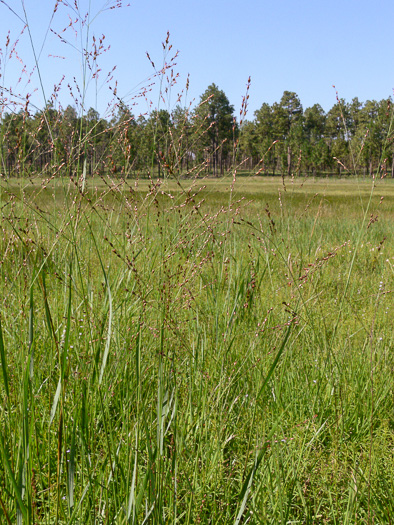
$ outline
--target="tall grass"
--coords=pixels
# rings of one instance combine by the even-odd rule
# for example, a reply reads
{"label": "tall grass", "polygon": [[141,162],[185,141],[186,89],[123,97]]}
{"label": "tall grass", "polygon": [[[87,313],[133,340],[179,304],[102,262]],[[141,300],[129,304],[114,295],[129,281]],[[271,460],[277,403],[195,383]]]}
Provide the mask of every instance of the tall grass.
{"label": "tall grass", "polygon": [[[13,179],[1,178],[0,295],[0,425],[0,503],[4,523],[284,523],[391,523],[393,514],[393,388],[392,281],[393,187],[391,181],[375,180],[373,186],[359,182],[356,193],[337,181],[318,183],[295,179],[287,181],[248,179],[237,180],[236,173],[218,182],[199,178],[205,166],[191,172],[188,179],[170,177],[140,182],[111,174],[97,178],[88,177],[78,155],[70,155],[67,178],[57,176]],[[181,140],[176,145],[184,155],[186,146]],[[76,142],[75,152],[85,146]]]}
{"label": "tall grass", "polygon": [[[319,203],[303,212],[292,194],[282,194],[279,212],[272,194],[265,194],[268,204],[236,202],[227,207],[225,193],[217,192],[208,180],[200,208],[179,190],[166,191],[165,185],[138,189],[125,183],[101,190],[88,180],[85,195],[71,184],[66,193],[35,185],[30,194],[18,186],[3,182],[3,232],[1,240],[2,304],[0,351],[2,364],[2,431],[1,450],[3,466],[1,498],[4,515],[12,524],[17,514],[27,522],[91,523],[155,522],[285,522],[297,520],[339,522],[365,521],[369,511],[379,522],[388,522],[391,512],[389,492],[392,464],[390,448],[392,397],[392,333],[390,329],[392,254],[383,238],[392,232],[390,208],[382,212],[381,220],[364,230],[351,277],[347,278],[359,234],[356,203],[341,222]],[[387,200],[393,197],[391,186],[383,186]]]}

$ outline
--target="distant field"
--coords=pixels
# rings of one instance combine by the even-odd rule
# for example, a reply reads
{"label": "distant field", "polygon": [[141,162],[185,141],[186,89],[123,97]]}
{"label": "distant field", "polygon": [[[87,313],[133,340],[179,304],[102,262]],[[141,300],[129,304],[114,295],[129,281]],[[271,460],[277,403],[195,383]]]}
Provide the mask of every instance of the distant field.
{"label": "distant field", "polygon": [[0,359],[1,436],[0,501],[5,523],[15,523],[18,515],[28,523],[309,523],[390,523],[394,514],[394,379],[393,372],[394,181],[387,179],[374,182],[351,179],[282,180],[278,178],[245,178],[167,181],[91,179],[74,184],[66,180],[0,180]]}
{"label": "distant field", "polygon": [[[284,185],[281,177],[268,177],[262,176],[246,177],[237,177],[234,187],[235,194],[250,195],[260,200],[266,195],[273,195],[277,196],[279,191],[283,194],[294,195],[307,199],[317,193],[321,196],[344,198],[348,200],[351,205],[358,204],[354,199],[361,197],[367,199],[370,195],[373,187],[373,194],[375,199],[382,196],[389,200],[391,205],[394,197],[394,179],[377,179],[373,186],[370,180],[351,178],[314,178],[306,178],[284,179]],[[177,182],[173,180],[161,180],[161,189],[166,189],[177,192],[191,188],[197,188],[206,187],[206,191],[228,195],[233,182],[232,177],[222,178],[200,178],[195,180],[181,179]],[[2,180],[2,188],[23,189],[30,194],[41,190],[44,182],[40,179],[24,179],[12,178]],[[146,192],[151,185],[151,181],[147,179],[138,180],[128,179],[123,183],[116,178],[111,180],[113,185],[119,184],[119,188],[131,188],[140,192]],[[111,179],[89,178],[86,181],[86,188],[90,191],[103,191],[108,190]],[[63,179],[50,182],[48,190],[55,189],[59,192],[68,187],[68,180]],[[157,184],[158,179],[153,176],[152,181]]]}
{"label": "distant field", "polygon": [[[291,215],[293,208],[298,208],[297,212],[301,214],[303,206],[308,206],[307,215],[312,215],[318,212],[319,216],[342,215],[348,218],[359,218],[369,203],[371,212],[375,209],[381,219],[394,219],[394,179],[377,180],[373,188],[370,181],[351,179],[329,179],[285,180],[284,186],[281,177],[243,177],[237,179],[232,191],[232,178],[212,179],[180,180],[179,184],[174,181],[161,181],[159,192],[170,193],[178,199],[186,191],[198,192],[198,199],[203,199],[209,206],[228,205],[229,199],[236,200],[241,198],[249,202],[248,207],[253,215],[262,204],[268,203],[275,211],[280,212],[285,204]],[[50,195],[61,203],[68,191],[68,181],[52,181],[46,189],[41,180],[8,179],[2,186],[18,193],[22,190],[29,197],[45,202]],[[104,194],[113,195],[110,185],[116,187],[118,193],[131,192],[143,198],[152,183],[145,179],[140,181],[128,180],[123,183],[114,179],[110,182],[106,179],[97,179],[86,180],[86,190],[99,198]],[[281,206],[279,196],[283,197]],[[158,179],[152,179],[156,185]]]}

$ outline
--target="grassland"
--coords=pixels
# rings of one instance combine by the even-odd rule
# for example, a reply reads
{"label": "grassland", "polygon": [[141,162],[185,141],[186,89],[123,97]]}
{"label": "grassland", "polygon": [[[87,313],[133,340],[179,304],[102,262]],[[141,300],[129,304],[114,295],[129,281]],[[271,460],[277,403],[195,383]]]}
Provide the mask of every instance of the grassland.
{"label": "grassland", "polygon": [[0,425],[0,503],[3,523],[81,524],[164,523],[195,524],[262,523],[301,524],[391,523],[394,515],[394,455],[393,294],[394,181],[322,180],[285,180],[259,177],[253,178],[167,182],[100,179],[81,181],[1,180],[0,291]]}

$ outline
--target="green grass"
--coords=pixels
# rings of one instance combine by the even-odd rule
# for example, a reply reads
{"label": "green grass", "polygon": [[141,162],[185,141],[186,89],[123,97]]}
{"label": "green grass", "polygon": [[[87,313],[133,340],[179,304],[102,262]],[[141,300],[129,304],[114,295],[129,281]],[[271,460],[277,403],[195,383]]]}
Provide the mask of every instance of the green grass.
{"label": "green grass", "polygon": [[394,184],[390,179],[369,183],[355,180],[286,180],[262,178],[232,179],[153,183],[148,181],[87,180],[85,192],[69,181],[9,180],[1,183],[0,289],[1,305],[0,353],[1,361],[0,388],[0,501],[3,523],[183,523],[277,523],[334,524],[389,523],[394,514],[393,405],[393,346],[392,319]]}

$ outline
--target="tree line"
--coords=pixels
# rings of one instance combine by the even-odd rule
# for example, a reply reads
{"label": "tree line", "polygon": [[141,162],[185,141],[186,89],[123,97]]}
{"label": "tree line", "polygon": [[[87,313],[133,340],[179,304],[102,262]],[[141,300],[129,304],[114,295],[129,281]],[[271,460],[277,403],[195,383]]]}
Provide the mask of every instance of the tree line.
{"label": "tree line", "polygon": [[33,114],[25,108],[17,112],[4,112],[1,116],[0,127],[1,145],[0,152],[1,172],[4,176],[43,175],[71,175],[84,172],[87,176],[108,173],[125,177],[140,177],[148,175],[167,176],[175,175],[190,176],[201,172],[215,176],[223,174],[233,167],[260,174],[278,175],[309,174],[313,175],[355,173],[371,176],[378,171],[394,177],[394,155],[391,99],[361,103],[356,97],[349,103],[340,98],[327,113],[318,103],[304,110],[297,93],[285,91],[279,101],[272,104],[264,103],[254,114],[254,120],[245,120],[248,96],[244,98],[239,119],[224,92],[212,83],[201,96],[196,107],[185,108],[178,105],[171,113],[163,109],[155,110],[148,115],[135,117],[128,106],[119,101],[116,113],[108,120],[104,119],[92,108],[80,116],[72,105],[64,109],[56,109],[50,104]]}

